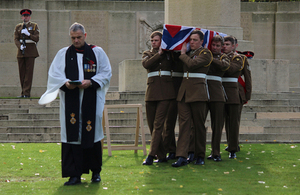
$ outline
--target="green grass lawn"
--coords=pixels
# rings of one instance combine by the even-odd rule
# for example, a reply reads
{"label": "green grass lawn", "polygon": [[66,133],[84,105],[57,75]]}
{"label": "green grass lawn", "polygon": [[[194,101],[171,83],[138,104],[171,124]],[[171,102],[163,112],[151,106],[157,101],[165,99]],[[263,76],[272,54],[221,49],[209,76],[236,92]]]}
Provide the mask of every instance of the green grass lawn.
{"label": "green grass lawn", "polygon": [[[113,157],[108,157],[107,150],[104,150],[103,161],[103,165],[101,175],[102,180],[99,185],[90,183],[91,175],[82,175],[82,184],[75,186],[63,186],[63,183],[69,178],[61,178],[60,153],[61,145],[56,143],[0,143],[0,194],[55,194],[59,195],[68,194],[176,194],[292,194],[300,194],[300,149],[297,144],[241,144],[241,151],[237,153],[237,159],[228,159],[228,153],[224,151],[225,145],[222,145],[222,162],[217,162],[206,160],[204,166],[190,164],[184,167],[176,168],[171,166],[172,161],[157,165],[147,166],[143,166],[142,162],[145,158],[141,150],[136,154],[132,150],[120,151],[112,151]],[[211,152],[208,144],[207,151],[207,156]]]}

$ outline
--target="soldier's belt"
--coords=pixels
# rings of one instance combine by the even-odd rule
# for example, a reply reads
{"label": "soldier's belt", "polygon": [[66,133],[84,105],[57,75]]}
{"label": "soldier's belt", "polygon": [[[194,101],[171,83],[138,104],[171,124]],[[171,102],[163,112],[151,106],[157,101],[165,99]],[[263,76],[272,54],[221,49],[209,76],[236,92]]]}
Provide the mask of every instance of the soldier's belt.
{"label": "soldier's belt", "polygon": [[223,77],[222,80],[222,82],[238,82],[238,78],[227,77]]}
{"label": "soldier's belt", "polygon": [[206,78],[208,80],[212,80],[222,82],[222,77],[210,75],[207,75]]}
{"label": "soldier's belt", "polygon": [[191,78],[206,78],[206,74],[202,73],[193,73],[185,72],[183,76],[184,77],[188,78],[186,79]]}
{"label": "soldier's belt", "polygon": [[183,77],[184,73],[183,75],[183,72],[172,72],[171,76],[174,77]]}
{"label": "soldier's belt", "polygon": [[156,71],[148,73],[148,77],[161,76],[171,76],[171,72],[169,71]]}
{"label": "soldier's belt", "polygon": [[[36,45],[36,42],[32,40],[25,40],[25,43],[35,43]],[[20,43],[23,43],[23,41],[24,40],[20,39]]]}

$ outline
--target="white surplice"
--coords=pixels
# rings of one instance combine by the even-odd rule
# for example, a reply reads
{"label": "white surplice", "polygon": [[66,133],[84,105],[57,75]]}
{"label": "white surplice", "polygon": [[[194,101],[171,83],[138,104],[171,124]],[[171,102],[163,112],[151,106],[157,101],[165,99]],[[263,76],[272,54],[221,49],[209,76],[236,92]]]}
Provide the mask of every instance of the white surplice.
{"label": "white surplice", "polygon": [[[81,144],[81,131],[82,127],[81,112],[81,108],[84,90],[85,89],[79,89],[80,97],[79,130],[79,140],[76,142],[67,142],[66,128],[65,111],[65,92],[59,89],[70,79],[66,78],[65,69],[65,58],[68,47],[65,47],[58,51],[50,67],[48,74],[47,90],[41,97],[39,101],[40,105],[47,104],[55,100],[59,92],[60,100],[60,114],[61,136],[61,142],[65,143],[76,144]],[[95,75],[91,79],[101,86],[97,89],[96,118],[95,125],[95,137],[94,142],[98,142],[104,138],[102,124],[103,111],[105,102],[105,96],[107,91],[109,87],[110,79],[112,75],[110,62],[106,54],[101,47],[95,47],[92,49],[96,57],[97,65],[97,70]],[[83,54],[77,53],[78,68],[80,81],[84,80],[83,63]]]}

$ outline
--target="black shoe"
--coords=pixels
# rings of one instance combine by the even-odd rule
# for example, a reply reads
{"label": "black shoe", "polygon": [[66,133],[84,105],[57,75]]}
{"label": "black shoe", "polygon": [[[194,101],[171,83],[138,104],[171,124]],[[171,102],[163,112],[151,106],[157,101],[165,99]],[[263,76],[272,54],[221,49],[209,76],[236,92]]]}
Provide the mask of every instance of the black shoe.
{"label": "black shoe", "polygon": [[217,162],[222,161],[221,156],[214,156],[213,159],[216,163]]}
{"label": "black shoe", "polygon": [[168,157],[167,155],[167,160],[171,160],[176,158],[176,157],[175,153],[169,153]]}
{"label": "black shoe", "polygon": [[24,98],[24,95],[20,95],[22,96],[17,96],[17,98]]}
{"label": "black shoe", "polygon": [[213,160],[214,158],[213,159],[212,155],[210,155],[206,158],[209,160]]}
{"label": "black shoe", "polygon": [[95,173],[95,175],[93,172],[91,180],[93,182],[100,182],[101,180],[100,174],[99,173]]}
{"label": "black shoe", "polygon": [[164,159],[159,159],[154,161],[154,163],[161,163],[168,162],[167,158],[162,158]]}
{"label": "black shoe", "polygon": [[30,98],[30,96],[24,95],[23,98]]}
{"label": "black shoe", "polygon": [[152,165],[153,163],[153,161],[154,157],[149,155],[148,155],[146,159],[143,163],[143,165]]}
{"label": "black shoe", "polygon": [[229,157],[231,159],[235,159],[236,157],[236,153],[234,152],[230,152]]}
{"label": "black shoe", "polygon": [[[238,144],[238,151],[240,151],[240,146]],[[225,151],[228,151],[228,145],[225,149]]]}
{"label": "black shoe", "polygon": [[79,177],[70,177],[68,182],[65,182],[64,184],[65,186],[70,185],[74,185],[82,183],[81,182],[81,178]]}
{"label": "black shoe", "polygon": [[174,163],[172,163],[173,168],[174,167],[178,167],[183,166],[188,164],[187,159],[183,157],[179,157],[178,161]]}
{"label": "black shoe", "polygon": [[199,157],[195,160],[197,161],[193,164],[198,165],[204,165],[205,164],[204,159],[205,158]]}
{"label": "black shoe", "polygon": [[189,153],[188,156],[187,160],[189,164],[190,163],[192,162],[197,159],[194,158],[194,153]]}

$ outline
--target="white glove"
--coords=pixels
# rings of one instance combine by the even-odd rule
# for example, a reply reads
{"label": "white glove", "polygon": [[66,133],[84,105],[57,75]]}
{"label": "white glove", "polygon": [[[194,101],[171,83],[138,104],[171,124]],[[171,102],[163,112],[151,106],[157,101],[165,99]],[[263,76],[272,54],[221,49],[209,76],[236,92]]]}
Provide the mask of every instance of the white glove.
{"label": "white glove", "polygon": [[23,30],[22,28],[21,33],[26,35],[29,36],[30,36],[30,34],[27,29],[27,28],[24,29]]}
{"label": "white glove", "polygon": [[25,49],[27,47],[22,45],[21,44],[20,49],[21,51]]}

